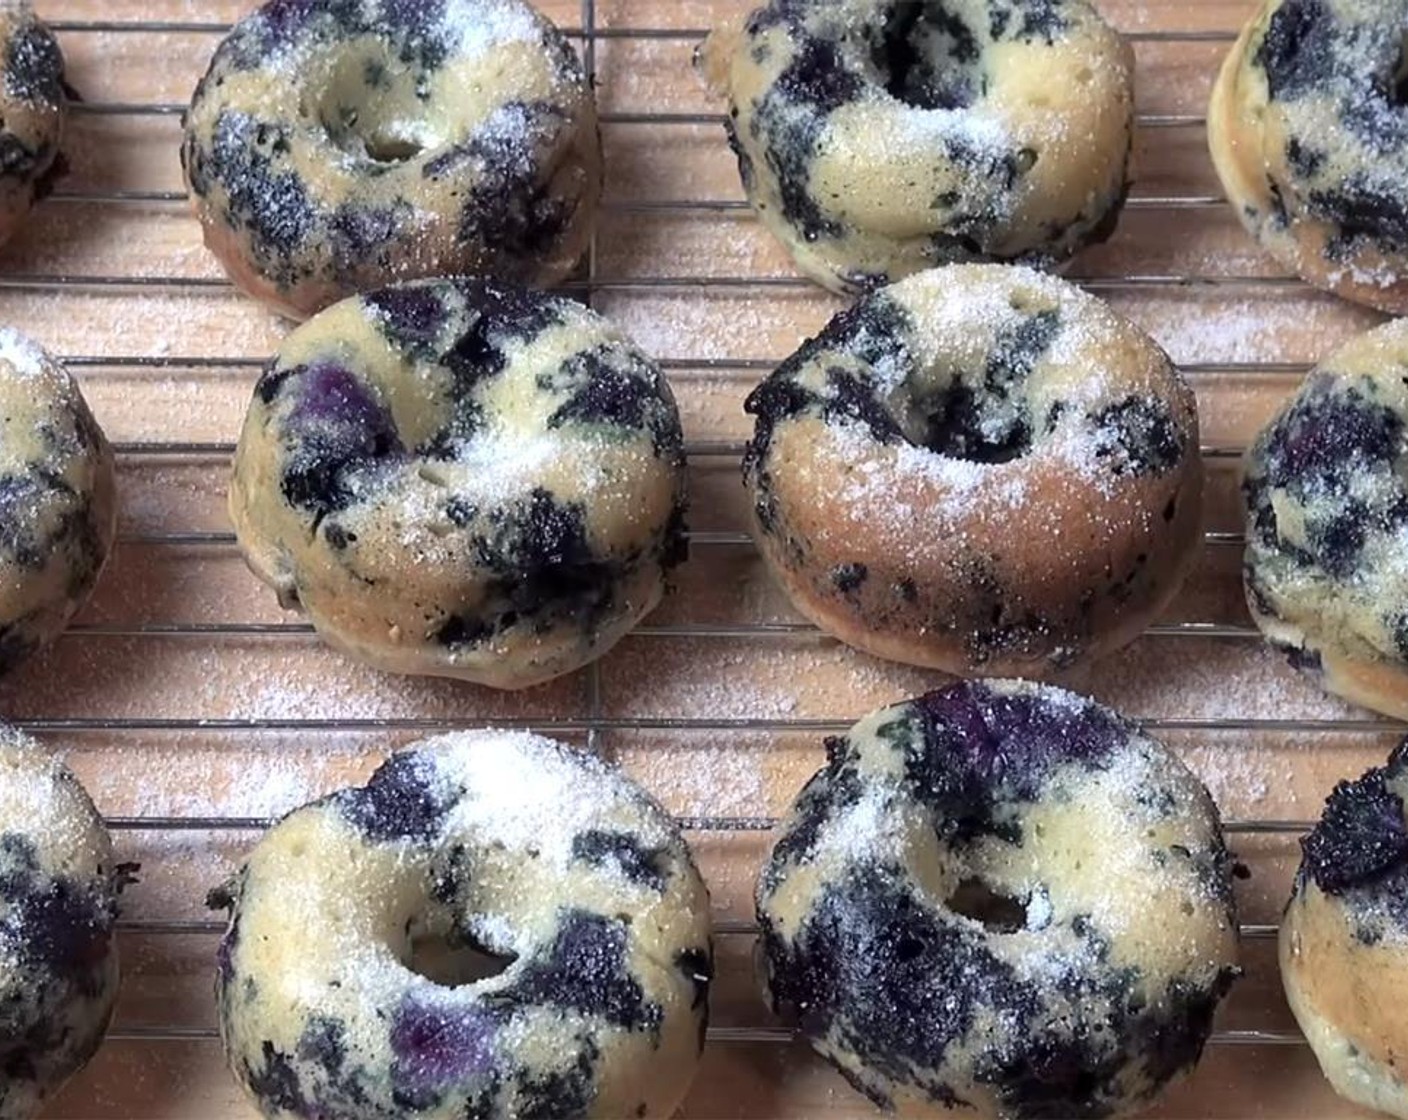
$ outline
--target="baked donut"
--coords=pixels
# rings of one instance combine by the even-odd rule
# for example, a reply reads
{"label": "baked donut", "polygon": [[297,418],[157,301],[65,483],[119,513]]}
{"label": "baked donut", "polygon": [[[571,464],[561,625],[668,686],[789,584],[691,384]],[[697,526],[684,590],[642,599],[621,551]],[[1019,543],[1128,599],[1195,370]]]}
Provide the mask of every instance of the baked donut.
{"label": "baked donut", "polygon": [[1097,300],[1061,280],[1020,267],[966,264],[922,273],[865,297],[838,315],[754,390],[745,405],[757,423],[744,460],[744,479],[753,494],[753,532],[769,566],[800,612],[843,641],[880,657],[957,672],[1039,677],[1071,669],[1131,641],[1174,595],[1199,546],[1202,469],[1194,397],[1155,342]]}
{"label": "baked donut", "polygon": [[336,3],[272,0],[237,24],[218,48],[186,114],[182,162],[207,245],[241,289],[286,315],[301,319],[346,296],[404,279],[471,272],[544,287],[565,277],[587,246],[602,185],[600,139],[593,96],[573,46],[524,0],[346,0]]}
{"label": "baked donut", "polygon": [[645,793],[595,758],[528,734],[485,731],[441,736],[391,756],[362,788],[345,790],[292,812],[266,834],[212,904],[230,909],[230,925],[219,950],[217,995],[222,1038],[234,1073],[266,1117],[348,1116],[422,1120],[670,1116],[683,1097],[703,1046],[712,963],[708,894],[676,825]]}
{"label": "baked donut", "polygon": [[712,33],[700,56],[713,88],[730,105],[726,127],[749,202],[806,275],[836,292],[866,291],[938,264],[971,261],[1057,262],[1110,233],[1124,197],[1133,118],[1133,51],[1085,0],[947,0],[940,4],[881,0],[767,0],[742,23]]}
{"label": "baked donut", "polygon": [[59,45],[48,27],[34,15],[30,0],[7,0],[0,4],[0,245],[11,240],[43,187],[59,153],[65,104],[64,61]]}
{"label": "baked donut", "polygon": [[124,869],[115,863],[110,836],[86,792],[62,761],[16,730],[0,724],[0,1117],[15,1120],[31,1117],[62,1082],[88,1062],[103,1039],[118,992],[119,968],[113,930]]}
{"label": "baked donut", "polygon": [[229,508],[241,548],[253,572],[276,589],[284,607],[301,607],[327,641],[356,658],[394,672],[450,676],[503,688],[522,688],[570,671],[603,654],[658,603],[666,573],[684,557],[684,457],[678,408],[658,367],[603,318],[568,299],[477,280],[434,280],[385,289],[337,304],[287,336],[254,392],[235,456]]}
{"label": "baked donut", "polygon": [[1408,999],[1408,825],[1403,804],[1408,792],[1408,746],[1407,742],[1395,751],[1386,767],[1373,769],[1356,781],[1341,782],[1329,798],[1322,819],[1303,841],[1303,858],[1280,930],[1280,968],[1288,1002],[1334,1090],[1355,1103],[1400,1117],[1408,1117],[1408,1090],[1401,1064],[1408,1049],[1408,1024],[1402,1012]]}
{"label": "baked donut", "polygon": [[828,762],[798,796],[761,874],[757,898],[768,996],[855,1087],[881,1107],[907,1116],[921,1106],[944,1105],[976,1118],[1105,1117],[1143,1107],[1173,1078],[1195,1066],[1211,1028],[1214,1011],[1238,973],[1232,867],[1216,809],[1204,786],[1172,753],[1111,711],[1072,693],[1024,681],[963,682],[872,713],[827,746]]}
{"label": "baked donut", "polygon": [[76,384],[61,364],[30,339],[12,329],[0,327],[0,672],[8,671],[59,634],[88,599],[110,554],[116,530],[115,468],[112,451]]}
{"label": "baked donut", "polygon": [[1356,337],[1317,366],[1255,439],[1246,458],[1243,494],[1247,524],[1243,577],[1251,616],[1268,640],[1331,693],[1388,714],[1408,719],[1408,570],[1403,561],[1408,533],[1408,488],[1401,473],[1408,463],[1404,421],[1408,418],[1408,387],[1401,375],[1408,362],[1408,321],[1396,321]]}
{"label": "baked donut", "polygon": [[1266,0],[1241,33],[1222,67],[1211,97],[1208,124],[1210,151],[1229,200],[1250,232],[1277,259],[1312,284],[1351,300],[1397,313],[1408,311],[1408,87],[1404,82],[1403,39],[1408,22],[1408,0]]}

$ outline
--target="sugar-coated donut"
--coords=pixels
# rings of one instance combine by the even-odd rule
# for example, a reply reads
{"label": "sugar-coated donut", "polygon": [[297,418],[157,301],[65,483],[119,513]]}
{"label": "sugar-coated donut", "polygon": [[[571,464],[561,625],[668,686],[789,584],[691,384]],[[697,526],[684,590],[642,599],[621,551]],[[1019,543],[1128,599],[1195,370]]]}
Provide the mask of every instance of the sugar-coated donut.
{"label": "sugar-coated donut", "polygon": [[1061,280],[1013,266],[967,265],[927,271],[859,299],[771,374],[745,402],[757,423],[743,469],[754,500],[754,533],[770,567],[800,611],[840,639],[878,656],[959,673],[981,672],[1030,677],[1065,671],[1131,641],[1176,592],[1199,544],[1202,470],[1194,396],[1154,341],[1099,301]]}
{"label": "sugar-coated donut", "polygon": [[827,745],[828,763],[800,793],[762,873],[757,896],[768,992],[777,1009],[796,1019],[813,1046],[878,1106],[908,1115],[921,1106],[944,1105],[976,1118],[1105,1117],[1138,1109],[1198,1060],[1219,1002],[1238,973],[1232,867],[1215,806],[1200,782],[1171,752],[1107,709],[1069,692],[1021,681],[961,683],[873,713]]}
{"label": "sugar-coated donut", "polygon": [[481,281],[420,281],[343,301],[289,334],[255,389],[235,457],[229,507],[241,547],[254,573],[277,590],[284,606],[300,606],[327,640],[351,655],[390,671],[446,675],[504,688],[524,687],[572,670],[604,653],[660,600],[665,573],[683,558],[684,460],[677,407],[659,368],[604,319],[572,300]]}
{"label": "sugar-coated donut", "polygon": [[114,925],[124,869],[115,863],[110,836],[86,792],[66,766],[37,743],[12,728],[0,724],[0,1118],[20,1120],[33,1116],[62,1082],[88,1062],[103,1039],[117,996],[119,973]]}
{"label": "sugar-coated donut", "polygon": [[1288,1002],[1334,1090],[1356,1103],[1400,1117],[1408,1117],[1408,1089],[1402,1061],[1408,1050],[1408,919],[1408,820],[1403,803],[1408,794],[1408,746],[1407,742],[1395,751],[1387,766],[1373,769],[1358,780],[1340,783],[1329,798],[1322,819],[1303,842],[1303,859],[1280,930],[1280,968]]}
{"label": "sugar-coated donut", "polygon": [[1408,719],[1408,489],[1402,473],[1407,463],[1408,384],[1401,377],[1408,364],[1408,321],[1396,321],[1356,337],[1317,366],[1253,442],[1246,460],[1243,494],[1247,521],[1244,581],[1251,616],[1268,639],[1330,692],[1385,713]]}
{"label": "sugar-coated donut", "polygon": [[208,245],[239,287],[279,311],[300,319],[350,294],[417,277],[470,273],[535,285],[553,284],[573,268],[588,242],[601,189],[600,139],[593,97],[575,50],[557,29],[523,0],[339,0],[335,3],[272,0],[240,22],[220,45],[186,115],[182,162]]}
{"label": "sugar-coated donut", "polygon": [[1244,224],[1270,253],[1310,283],[1352,300],[1398,313],[1408,312],[1408,119],[1402,43],[1408,20],[1408,0],[1265,0],[1229,52],[1212,93],[1208,124],[1210,150],[1227,195]]}
{"label": "sugar-coated donut", "polygon": [[65,105],[64,60],[60,47],[49,28],[35,16],[30,0],[8,0],[0,5],[0,245],[8,241],[16,233],[59,154]]}
{"label": "sugar-coated donut", "polygon": [[[217,990],[221,1031],[231,1067],[267,1118],[355,1117],[427,1120],[670,1116],[683,1097],[703,1046],[712,962],[708,894],[676,825],[640,789],[593,757],[524,733],[482,732],[439,736],[392,756],[364,787],[346,790],[292,812],[267,833],[213,904],[231,908],[230,926],[219,950]],[[465,951],[491,955],[504,967],[496,976],[467,966]]]}
{"label": "sugar-coated donut", "polygon": [[56,637],[88,599],[111,552],[116,526],[115,470],[112,451],[73,378],[58,361],[27,337],[9,328],[0,328],[0,673],[10,669]]}
{"label": "sugar-coated donut", "polygon": [[1124,195],[1132,129],[1132,51],[1086,0],[947,0],[940,4],[899,0],[767,0],[741,24],[714,32],[700,55],[712,85],[729,102],[727,129],[750,203],[808,276],[834,291],[866,291],[940,263],[996,260],[1053,263],[1109,233]]}

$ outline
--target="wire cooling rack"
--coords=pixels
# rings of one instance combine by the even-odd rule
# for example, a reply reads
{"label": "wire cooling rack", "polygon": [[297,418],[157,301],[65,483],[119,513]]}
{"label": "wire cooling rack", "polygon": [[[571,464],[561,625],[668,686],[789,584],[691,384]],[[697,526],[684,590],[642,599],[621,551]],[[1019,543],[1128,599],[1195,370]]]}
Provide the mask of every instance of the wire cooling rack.
{"label": "wire cooling rack", "polygon": [[[582,704],[566,718],[506,717],[475,721],[581,737],[592,748],[610,752],[604,737],[620,732],[821,736],[843,730],[861,713],[842,706],[848,718],[744,717],[730,714],[633,716],[608,713],[600,662],[583,671]],[[237,737],[267,733],[310,735],[368,732],[435,732],[467,722],[450,716],[232,718],[47,716],[41,713],[15,722],[42,734],[159,736],[199,733]],[[612,293],[736,291],[763,301],[791,291],[814,292],[808,282],[780,269],[697,275],[665,269],[650,275],[616,275],[601,268],[595,239],[581,274],[563,286],[591,304]],[[1347,711],[1313,718],[1285,718],[1274,713],[1148,718],[1142,722],[1156,732],[1187,735],[1232,732],[1280,740],[1356,737],[1375,743],[1400,725]],[[1223,273],[1212,267],[1162,272],[1084,270],[1079,259],[1068,275],[1106,297],[1194,290],[1230,300],[1257,293],[1306,292],[1299,280],[1281,274]],[[64,641],[93,644],[112,639],[180,639],[206,650],[243,637],[312,642],[312,627],[300,621],[248,621],[224,617],[213,621],[79,621]],[[231,287],[220,277],[21,269],[0,271],[0,293],[218,293]],[[67,48],[88,36],[209,36],[211,48],[228,21],[56,18],[119,9],[92,2],[54,0],[46,14]],[[102,371],[226,371],[251,377],[267,361],[267,354],[171,355],[95,351],[63,355],[80,377]],[[634,638],[709,643],[823,641],[814,627],[797,620],[739,622],[646,621]],[[581,0],[578,26],[563,28],[578,44],[595,81],[601,46],[625,43],[692,44],[702,40],[708,29],[600,22],[597,9],[607,0]],[[270,822],[261,817],[212,815],[168,816],[109,816],[109,827],[123,836],[228,836],[247,843]],[[61,185],[42,206],[156,207],[173,222],[192,222],[183,190]],[[645,198],[607,198],[604,213],[751,220],[740,197]],[[219,471],[234,449],[228,441],[173,439],[116,442],[121,462],[198,463]],[[1214,190],[1142,190],[1137,174],[1127,213],[1170,213],[1172,222],[1224,215],[1226,203]],[[665,356],[661,362],[677,385],[724,375],[746,378],[773,369],[779,354],[737,357]],[[123,546],[234,551],[234,535],[220,528],[165,526],[124,529]],[[1248,4],[1226,0],[1226,28],[1181,30],[1158,27],[1127,31],[1131,42],[1172,48],[1229,42]],[[1240,643],[1259,650],[1256,630],[1241,621],[1170,620],[1151,628],[1149,638]],[[1296,378],[1308,368],[1308,360],[1182,361],[1189,378]],[[155,1044],[214,1039],[214,1022],[126,1021],[121,1018],[110,1039]],[[118,924],[124,938],[160,939],[196,936],[214,940],[224,923],[208,919],[155,916],[123,918]],[[93,98],[70,107],[79,119],[169,118],[175,122],[186,106],[172,101]],[[666,130],[722,123],[719,113],[607,111],[600,117],[606,129]],[[1236,846],[1258,837],[1279,837],[1291,844],[1318,809],[1318,801],[1298,815],[1247,816],[1227,822]],[[762,834],[774,825],[772,815],[681,815],[679,824],[693,834]],[[720,554],[753,548],[746,532],[732,528],[692,531],[690,564],[710,566]],[[1293,1029],[1228,1028],[1212,1035],[1214,1047],[1302,1047],[1305,1040]],[[760,1017],[756,1023],[710,1026],[711,1044],[785,1044],[794,1034]],[[741,456],[742,442],[702,432],[686,444],[691,463],[729,464]],[[1206,122],[1196,113],[1140,111],[1138,135],[1196,133]],[[757,927],[747,916],[722,916],[714,926],[721,944],[753,938]],[[1202,452],[1212,466],[1232,467],[1245,449],[1244,439],[1209,443]],[[1205,533],[1208,554],[1236,554],[1242,534],[1226,526]],[[1246,922],[1241,931],[1250,946],[1276,938],[1274,922]],[[668,11],[673,0],[640,0],[641,10]],[[721,128],[699,142],[725,148]],[[849,1110],[856,1102],[843,1096],[835,1107]],[[729,11],[747,5],[719,0]],[[1181,9],[1168,1],[1165,16]]]}

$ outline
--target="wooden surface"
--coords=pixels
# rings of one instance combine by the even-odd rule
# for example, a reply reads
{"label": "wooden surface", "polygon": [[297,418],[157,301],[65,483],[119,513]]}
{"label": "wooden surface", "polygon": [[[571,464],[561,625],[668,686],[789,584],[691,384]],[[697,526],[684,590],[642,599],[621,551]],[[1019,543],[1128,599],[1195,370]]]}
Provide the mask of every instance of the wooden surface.
{"label": "wooden surface", "polygon": [[[180,201],[114,201],[113,192],[179,192],[178,115],[97,111],[106,103],[184,103],[219,37],[214,32],[61,31],[71,81],[90,105],[72,117],[65,147],[72,171],[0,263],[0,317],[72,357],[97,414],[114,441],[169,445],[120,455],[122,545],[81,625],[0,688],[0,714],[31,723],[68,758],[111,817],[264,817],[366,773],[389,749],[417,736],[414,720],[445,727],[514,719],[580,740],[583,717],[602,717],[597,743],[682,815],[764,817],[780,812],[821,759],[819,720],[845,725],[867,710],[936,684],[934,675],[875,662],[801,629],[740,537],[745,509],[736,449],[747,428],[739,404],[769,362],[787,354],[840,305],[815,287],[709,283],[709,277],[790,277],[787,259],[746,210],[630,210],[630,203],[740,199],[736,170],[717,123],[606,123],[609,204],[598,238],[595,303],[669,364],[692,442],[694,552],[665,605],[598,667],[519,696],[380,676],[338,658],[302,631],[191,633],[192,627],[289,623],[223,537],[227,454],[259,365],[287,327],[226,288]],[[1220,203],[1200,123],[1212,74],[1249,0],[1102,0],[1107,16],[1137,39],[1139,106],[1134,196],[1113,240],[1074,261],[1072,276],[1240,279],[1233,283],[1103,282],[1099,290],[1191,368],[1210,448],[1239,449],[1315,358],[1377,317],[1300,286],[1264,283],[1278,274]],[[1231,821],[1306,821],[1334,782],[1384,758],[1397,732],[1318,695],[1247,632],[1235,541],[1215,535],[1165,625],[1094,676],[1092,692],[1134,716],[1186,724],[1162,730],[1204,776]],[[141,883],[125,896],[124,983],[113,1039],[52,1106],[51,1117],[250,1117],[213,1040],[212,959],[218,927],[201,903],[255,838],[248,829],[126,829],[117,837],[122,858],[142,862]],[[684,1115],[825,1118],[874,1113],[802,1046],[742,1039],[737,1029],[771,1026],[751,981],[751,885],[768,837],[763,831],[692,831],[721,926],[713,1038]],[[1245,941],[1246,972],[1219,1021],[1220,1032],[1272,1032],[1269,1042],[1222,1034],[1197,1072],[1154,1110],[1157,1117],[1336,1117],[1357,1115],[1329,1093],[1284,1006],[1275,972],[1273,940]],[[602,108],[609,114],[714,112],[690,71],[693,38],[608,38],[594,47]],[[1252,876],[1241,887],[1243,921],[1264,927],[1276,923],[1298,850],[1294,830],[1232,837]],[[240,0],[38,0],[47,19],[227,21],[250,6]],[[599,28],[701,28],[744,4],[730,0],[596,0],[593,19]],[[1209,531],[1237,535],[1235,458],[1211,459]],[[149,287],[54,285],[55,277],[158,277]],[[541,7],[567,28],[584,24],[581,0],[545,0]],[[615,283],[662,277],[699,278],[688,286]],[[198,726],[199,720],[274,722],[274,727]],[[1195,621],[1225,628],[1208,636],[1181,627]],[[1204,33],[1167,42],[1147,35],[1167,31]],[[214,445],[175,455],[171,443]]]}

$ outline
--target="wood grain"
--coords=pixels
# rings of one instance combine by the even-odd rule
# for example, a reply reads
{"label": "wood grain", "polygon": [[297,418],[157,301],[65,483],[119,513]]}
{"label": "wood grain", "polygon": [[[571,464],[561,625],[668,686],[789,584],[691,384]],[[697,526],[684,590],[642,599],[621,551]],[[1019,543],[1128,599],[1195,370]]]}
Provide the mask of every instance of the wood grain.
{"label": "wood grain", "polygon": [[[797,621],[749,549],[734,542],[745,513],[734,444],[748,431],[739,405],[766,362],[786,355],[840,305],[819,289],[721,286],[708,278],[792,276],[787,259],[746,210],[639,212],[633,202],[741,199],[735,168],[717,125],[608,123],[609,206],[600,223],[596,276],[610,282],[684,276],[700,282],[672,289],[607,284],[594,301],[669,364],[691,439],[725,446],[692,459],[693,528],[706,534],[646,632],[625,641],[600,667],[518,696],[376,675],[323,650],[308,634],[152,634],[151,627],[289,622],[223,539],[175,542],[170,534],[225,534],[226,455],[256,373],[287,326],[222,286],[91,287],[45,283],[43,276],[220,279],[180,201],[112,202],[113,192],[179,192],[178,116],[89,112],[74,114],[65,147],[72,171],[33,219],[0,263],[0,320],[26,329],[60,354],[95,358],[76,369],[110,437],[126,443],[208,442],[215,449],[180,456],[127,450],[120,462],[123,543],[82,625],[0,688],[0,712],[16,720],[82,720],[88,729],[48,729],[42,738],[66,754],[109,816],[266,816],[364,774],[391,748],[415,737],[406,720],[565,722],[589,713],[594,691],[611,726],[598,743],[679,813],[766,817],[780,812],[822,758],[818,732],[788,728],[790,720],[844,721],[935,684],[934,675],[875,662],[807,632],[728,636],[729,628]],[[1333,782],[1382,759],[1396,736],[1388,726],[1337,727],[1324,721],[1363,717],[1320,695],[1247,636],[1150,635],[1093,677],[1091,691],[1135,716],[1164,720],[1248,720],[1248,727],[1167,731],[1235,820],[1311,819]],[[115,1037],[49,1109],[57,1117],[250,1118],[213,1039],[121,1039],[136,1028],[212,1028],[212,928],[202,898],[238,861],[255,834],[229,830],[121,832],[121,857],[143,863],[141,882],[124,899],[128,922],[197,922],[185,932],[123,931],[124,981]],[[1278,276],[1222,204],[1198,119],[1226,40],[1160,41],[1157,32],[1230,33],[1251,11],[1250,0],[1104,0],[1103,11],[1137,41],[1139,112],[1165,121],[1138,129],[1133,200],[1113,239],[1072,263],[1079,278]],[[1207,445],[1239,449],[1300,377],[1297,369],[1378,318],[1301,286],[1108,284],[1101,292],[1193,368]],[[873,1111],[802,1046],[714,1041],[683,1116],[859,1118]],[[1221,1045],[1151,1114],[1162,1117],[1334,1118],[1359,1114],[1332,1096],[1304,1045]],[[184,103],[219,36],[213,32],[62,31],[71,82],[91,105]],[[691,71],[692,39],[608,38],[595,46],[601,108],[610,114],[715,112]],[[765,833],[693,832],[720,922],[746,926]],[[47,19],[225,23],[250,7],[243,0],[39,0]],[[1235,545],[1215,541],[1165,621],[1245,626]],[[1246,974],[1219,1021],[1220,1030],[1294,1031],[1276,976],[1273,941],[1245,942]],[[1275,924],[1298,853],[1294,835],[1234,837],[1252,876],[1241,886],[1244,921]],[[701,29],[748,6],[743,0],[595,0],[597,27]],[[750,934],[722,934],[713,1022],[724,1028],[770,1025],[753,983]],[[1238,533],[1235,462],[1211,461],[1209,531]],[[563,26],[582,26],[587,3],[543,0],[539,6]],[[197,726],[209,719],[282,721],[273,731]],[[389,728],[332,729],[308,721],[387,720]],[[708,721],[752,719],[768,727],[720,729]],[[1265,719],[1304,721],[1297,731],[1257,726]]]}

